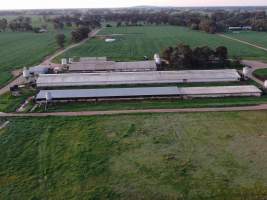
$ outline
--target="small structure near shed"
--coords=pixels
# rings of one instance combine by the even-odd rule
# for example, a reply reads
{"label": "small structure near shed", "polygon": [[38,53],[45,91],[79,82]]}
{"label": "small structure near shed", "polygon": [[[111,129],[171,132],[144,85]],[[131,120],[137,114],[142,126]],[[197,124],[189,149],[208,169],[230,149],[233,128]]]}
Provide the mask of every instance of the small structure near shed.
{"label": "small structure near shed", "polygon": [[25,67],[24,66],[23,72],[23,76],[27,82],[31,82],[36,80],[37,77],[41,74],[47,74],[49,71],[49,67],[45,66],[40,66],[42,65],[38,66],[31,67],[28,69]]}
{"label": "small structure near shed", "polygon": [[106,37],[105,42],[109,43],[114,42],[117,40],[114,38],[107,38]]}
{"label": "small structure near shed", "polygon": [[10,87],[10,91],[12,96],[20,96],[21,95],[20,90],[18,85],[13,85],[15,86]]}
{"label": "small structure near shed", "polygon": [[236,27],[229,27],[227,28],[231,31],[247,31],[252,30],[252,26],[238,26]]}

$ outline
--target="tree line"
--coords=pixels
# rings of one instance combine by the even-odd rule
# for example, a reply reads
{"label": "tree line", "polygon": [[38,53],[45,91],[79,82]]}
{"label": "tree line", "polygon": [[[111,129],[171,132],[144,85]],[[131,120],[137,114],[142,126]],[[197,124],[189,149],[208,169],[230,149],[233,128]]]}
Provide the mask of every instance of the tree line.
{"label": "tree line", "polygon": [[238,66],[240,64],[238,59],[234,59],[233,61],[228,60],[228,49],[222,45],[218,47],[214,50],[207,46],[192,48],[190,46],[183,44],[179,44],[174,47],[169,47],[163,50],[162,57],[165,61],[161,67],[164,69],[173,69],[177,70],[182,69],[197,69],[220,68],[225,68],[229,67],[233,64]]}
{"label": "tree line", "polygon": [[126,13],[114,13],[110,12],[102,16],[104,20],[109,21],[113,21],[117,22],[117,26],[129,26],[147,24],[154,24],[156,25],[165,24],[189,27],[194,30],[200,30],[209,33],[223,32],[227,31],[229,27],[234,27],[251,26],[252,30],[259,31],[267,31],[267,16],[265,11],[240,12],[236,11],[221,11],[215,11],[210,14],[194,12],[177,12],[171,11],[151,12],[153,13],[146,12],[134,11],[130,11]]}
{"label": "tree line", "polygon": [[[189,27],[194,30],[200,30],[209,33],[224,32],[228,30],[228,27],[233,27],[251,26],[254,31],[267,31],[267,16],[265,11],[239,11],[215,10],[209,13],[205,12],[181,11],[174,9],[166,9],[157,11],[153,10],[144,11],[136,9],[138,10],[121,10],[117,11],[107,10],[100,12],[88,11],[87,13],[77,12],[70,14],[59,15],[52,17],[48,15],[43,15],[43,19],[47,22],[51,22],[55,29],[63,29],[65,26],[77,28],[83,26],[94,28],[99,26],[104,21],[112,21],[117,22],[117,26],[133,26],[147,24],[162,25],[172,25]],[[13,31],[25,31],[34,30],[31,24],[31,21],[29,17],[19,17],[8,22],[5,18],[0,19],[0,30],[4,31],[9,28]]]}
{"label": "tree line", "polygon": [[20,16],[8,22],[9,21],[5,18],[0,19],[0,30],[3,31],[7,31],[5,30],[9,29],[14,32],[30,31],[34,29],[33,28],[31,24],[31,18],[27,17]]}

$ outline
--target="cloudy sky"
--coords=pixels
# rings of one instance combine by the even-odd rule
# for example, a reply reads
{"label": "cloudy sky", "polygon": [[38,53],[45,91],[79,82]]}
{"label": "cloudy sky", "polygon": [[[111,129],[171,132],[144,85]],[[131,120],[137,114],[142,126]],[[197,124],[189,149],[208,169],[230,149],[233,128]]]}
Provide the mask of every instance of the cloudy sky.
{"label": "cloudy sky", "polygon": [[248,6],[252,5],[256,6],[263,5],[267,5],[267,0],[0,0],[0,10],[7,9],[32,9],[55,8],[85,8],[118,7],[124,7],[140,5],[166,6],[182,6],[180,7],[189,6],[240,6],[240,5],[244,6]]}

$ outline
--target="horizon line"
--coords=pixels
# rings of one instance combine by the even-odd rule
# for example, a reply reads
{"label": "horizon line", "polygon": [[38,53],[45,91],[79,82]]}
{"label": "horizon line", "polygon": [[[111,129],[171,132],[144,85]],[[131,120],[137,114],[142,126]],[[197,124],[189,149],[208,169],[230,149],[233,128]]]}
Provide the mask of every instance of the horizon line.
{"label": "horizon line", "polygon": [[73,8],[69,7],[63,8],[65,7],[59,8],[20,8],[8,9],[10,8],[4,9],[0,9],[0,11],[20,11],[39,10],[70,10],[93,9],[123,9],[132,8],[145,7],[164,8],[239,8],[258,7],[267,7],[267,3],[266,5],[245,5],[247,6],[239,5],[219,5],[201,6],[162,6],[144,5],[131,6],[125,7],[126,6],[110,7],[91,7],[79,8],[80,7]]}

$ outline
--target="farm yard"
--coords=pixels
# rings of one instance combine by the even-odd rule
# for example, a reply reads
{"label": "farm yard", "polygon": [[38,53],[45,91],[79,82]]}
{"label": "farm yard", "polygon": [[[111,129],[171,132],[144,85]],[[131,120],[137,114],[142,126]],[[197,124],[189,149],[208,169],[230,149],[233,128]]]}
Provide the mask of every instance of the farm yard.
{"label": "farm yard", "polygon": [[113,199],[227,199],[261,199],[267,195],[266,146],[267,112],[233,112],[231,113],[174,114],[156,114],[126,115],[95,117],[59,117],[37,118],[12,118],[9,125],[0,131],[0,199]]}
{"label": "farm yard", "polygon": [[[4,85],[8,81],[12,78],[11,72],[16,69],[20,69],[26,66],[31,66],[39,63],[47,56],[51,54],[56,51],[58,47],[55,40],[56,31],[49,31],[48,33],[38,34],[30,32],[0,32],[0,47],[1,45],[0,52],[0,87]],[[63,30],[67,37],[68,42],[70,38],[70,30]]]}
{"label": "farm yard", "polygon": [[[174,26],[142,26],[138,27],[112,27],[103,29],[98,35],[112,35],[117,41],[110,43],[106,43],[102,38],[96,38],[78,47],[72,49],[60,56],[60,58],[65,57],[106,56],[113,60],[127,61],[132,60],[142,60],[144,56],[148,56],[151,59],[155,52],[161,52],[165,47],[174,46],[179,43],[187,44],[193,47],[202,46],[209,46],[213,48],[223,45],[227,47],[231,57],[236,56],[249,59],[266,59],[267,53],[263,51],[253,47],[215,35],[198,31],[194,31],[187,28]],[[57,61],[59,61],[58,57]]]}
{"label": "farm yard", "polygon": [[267,31],[267,17],[266,12],[239,10],[212,11],[213,8],[176,9],[172,8],[137,8],[122,9],[63,9],[0,11],[0,161],[0,199],[27,199],[31,200],[52,199],[101,199],[210,200],[262,200],[267,198],[267,84],[267,37],[266,33],[246,30]]}

